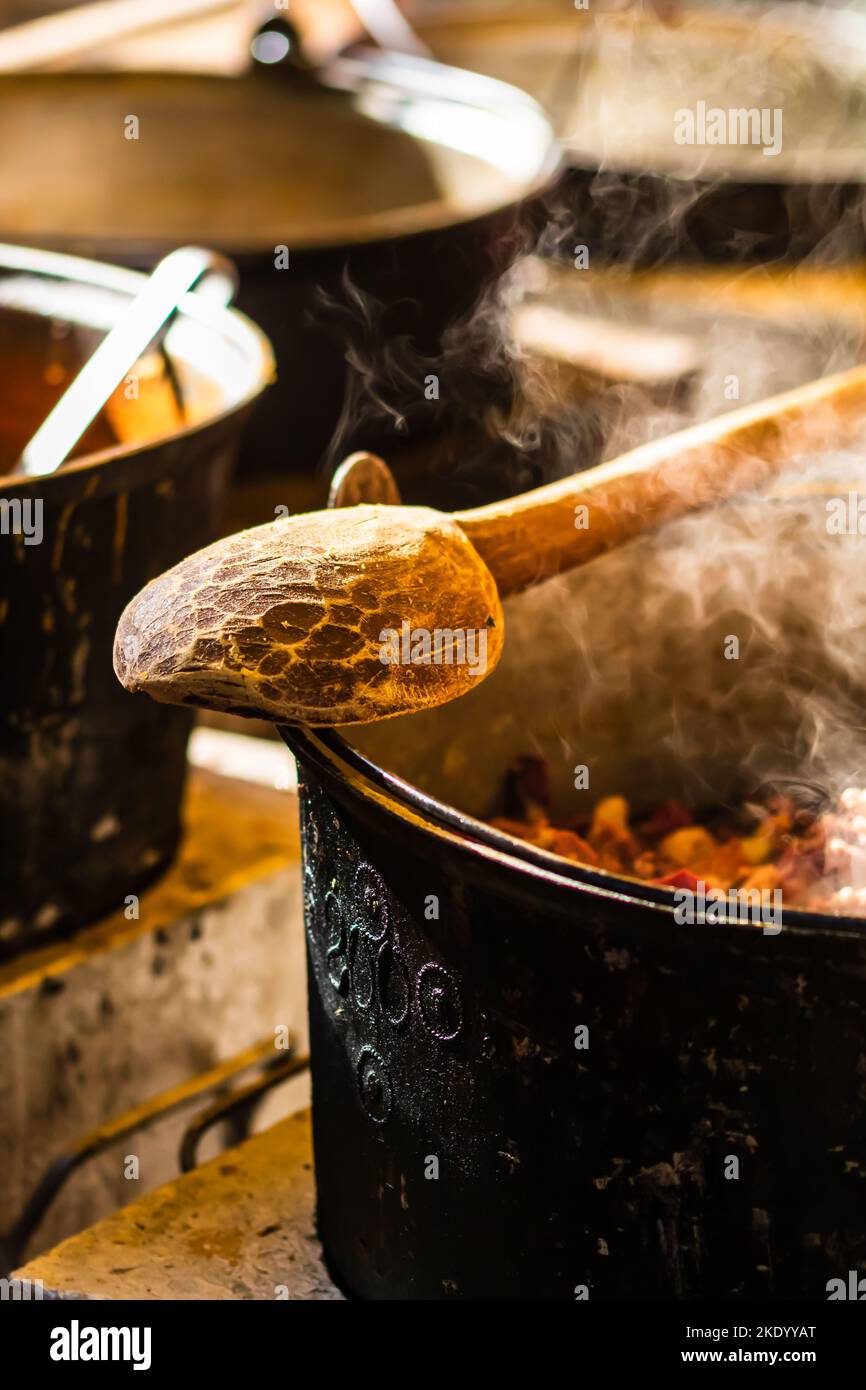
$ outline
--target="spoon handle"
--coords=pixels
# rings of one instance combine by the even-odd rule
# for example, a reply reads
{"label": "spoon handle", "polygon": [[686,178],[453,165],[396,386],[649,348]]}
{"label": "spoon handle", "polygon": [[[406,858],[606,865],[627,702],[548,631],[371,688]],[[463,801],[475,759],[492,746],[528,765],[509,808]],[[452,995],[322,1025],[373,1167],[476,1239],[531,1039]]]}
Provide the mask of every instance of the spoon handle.
{"label": "spoon handle", "polygon": [[523,590],[540,581],[577,566],[672,519],[758,487],[792,466],[798,455],[843,449],[864,437],[866,412],[866,366],[862,365],[642,445],[612,461],[512,498],[453,515],[490,569],[503,596]]}

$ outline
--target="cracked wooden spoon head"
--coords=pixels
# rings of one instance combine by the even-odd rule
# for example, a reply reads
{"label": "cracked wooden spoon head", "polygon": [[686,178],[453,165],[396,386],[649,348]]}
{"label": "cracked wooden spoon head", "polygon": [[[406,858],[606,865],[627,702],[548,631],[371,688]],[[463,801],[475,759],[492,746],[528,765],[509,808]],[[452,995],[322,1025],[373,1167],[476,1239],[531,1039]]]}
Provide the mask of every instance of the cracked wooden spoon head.
{"label": "cracked wooden spoon head", "polygon": [[197,706],[290,723],[339,725],[376,720],[441,704],[468,692],[497,665],[503,645],[503,616],[495,579],[461,528],[446,515],[421,507],[360,506],[283,518],[218,542],[192,556],[152,582],[125,608],[115,642],[115,672],[124,686],[167,703]]}

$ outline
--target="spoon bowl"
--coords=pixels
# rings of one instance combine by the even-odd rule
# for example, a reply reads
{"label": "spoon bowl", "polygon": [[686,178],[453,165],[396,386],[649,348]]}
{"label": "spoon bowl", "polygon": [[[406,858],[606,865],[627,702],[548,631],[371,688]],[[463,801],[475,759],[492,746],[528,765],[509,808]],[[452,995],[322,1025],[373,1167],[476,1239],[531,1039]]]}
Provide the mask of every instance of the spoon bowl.
{"label": "spoon bowl", "polygon": [[366,722],[441,704],[466,693],[497,665],[503,646],[504,622],[496,581],[460,526],[448,516],[424,507],[363,505],[278,519],[207,547],[148,585],[122,615],[115,647],[115,671],[126,688],[168,703],[205,706],[244,715],[314,725]]}

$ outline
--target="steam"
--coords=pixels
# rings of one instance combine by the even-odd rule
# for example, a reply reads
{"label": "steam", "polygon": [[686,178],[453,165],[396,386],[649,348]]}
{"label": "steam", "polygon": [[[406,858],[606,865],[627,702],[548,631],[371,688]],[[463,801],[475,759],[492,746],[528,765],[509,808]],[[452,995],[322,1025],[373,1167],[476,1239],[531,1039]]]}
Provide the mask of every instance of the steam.
{"label": "steam", "polygon": [[[845,792],[866,784],[866,448],[791,461],[791,471],[767,494],[751,494],[678,523],[519,598],[507,608],[506,665],[498,691],[486,692],[507,715],[496,757],[512,754],[523,722],[523,752],[540,752],[552,763],[558,811],[566,820],[607,794],[625,794],[636,814],[649,812],[658,801],[676,796],[694,808],[736,808],[760,789],[778,789],[812,811],[836,814],[823,898],[830,910],[866,912],[866,797]],[[589,768],[590,793],[575,793],[572,773],[577,764]],[[496,716],[477,707],[471,718],[495,727]],[[531,673],[531,692],[522,690],[520,666]]]}
{"label": "steam", "polygon": [[[744,267],[741,278],[755,289],[748,309],[728,308],[722,295],[703,297],[680,266],[660,278],[657,287],[639,274],[642,258],[698,195],[679,184],[669,195],[656,189],[656,205],[634,209],[642,196],[632,181],[610,173],[597,175],[588,191],[604,230],[591,238],[575,227],[575,207],[561,191],[548,200],[540,229],[528,219],[513,236],[510,265],[482,292],[469,315],[447,328],[438,352],[425,354],[410,337],[389,332],[387,307],[345,274],[340,296],[320,297],[330,330],[342,336],[348,370],[345,400],[323,465],[329,474],[353,448],[375,448],[396,461],[410,448],[425,455],[424,461],[455,508],[513,494],[586,468],[647,440],[845,367],[858,360],[862,327],[849,310],[848,321],[834,320],[815,305],[781,315],[761,314],[761,292],[775,293],[770,270],[757,264]],[[678,334],[698,344],[699,371],[667,384],[612,379],[589,370],[582,382],[564,378],[525,346],[515,334],[515,315],[522,304],[553,304],[559,309],[646,333],[648,378],[652,375],[653,333]],[[616,264],[596,267],[594,247],[621,247],[623,258]],[[575,267],[575,251],[588,243],[589,270]],[[836,246],[815,252],[816,263],[836,253]]]}
{"label": "steam", "polygon": [[[692,801],[736,797],[761,784],[799,777],[833,802],[847,785],[866,785],[866,563],[863,534],[832,534],[828,504],[849,509],[847,497],[866,497],[866,456],[859,451],[792,461],[792,472],[768,495],[751,495],[668,527],[635,550],[608,557],[577,588],[566,622],[585,674],[580,697],[586,721],[614,695],[626,695],[640,715],[641,731],[680,771],[681,788]],[[619,618],[604,630],[596,605],[611,611],[602,589],[615,596]]]}
{"label": "steam", "polygon": [[[453,506],[504,496],[593,465],[657,436],[852,364],[861,354],[862,324],[833,318],[823,305],[777,316],[761,307],[774,288],[766,266],[785,254],[818,266],[837,265],[863,243],[863,209],[841,183],[809,187],[808,178],[829,168],[815,148],[839,116],[866,129],[863,95],[843,90],[835,110],[810,126],[832,80],[828,56],[783,45],[766,88],[757,42],[744,67],[749,100],[728,93],[724,58],[711,51],[708,69],[670,90],[669,153],[675,155],[673,111],[693,101],[784,109],[785,150],[771,161],[754,149],[752,162],[808,181],[775,193],[776,222],[751,224],[735,203],[728,228],[717,196],[728,188],[715,157],[696,156],[701,185],[676,176],[646,150],[646,176],[623,170],[611,148],[547,201],[540,217],[527,218],[509,249],[509,265],[431,356],[384,331],[384,309],[346,280],[339,314],[352,378],[328,462],[383,428],[397,447],[423,415],[423,382],[434,375],[441,386],[434,429],[456,437],[440,465]],[[733,807],[761,786],[777,786],[818,809],[836,808],[835,849],[828,857],[827,903],[834,911],[866,910],[866,799],[845,789],[866,787],[866,561],[863,534],[828,530],[828,501],[866,497],[866,448],[843,453],[791,460],[791,471],[772,494],[740,498],[523,595],[508,605],[506,657],[488,682],[452,708],[412,719],[414,745],[397,770],[478,816],[494,811],[502,773],[516,755],[539,751],[552,762],[560,814],[575,814],[574,765],[591,770],[591,798],[625,793],[638,811],[669,795],[691,803]],[[699,370],[666,387],[590,377],[581,389],[524,346],[514,331],[515,311],[526,303],[544,303],[625,325],[686,335],[698,344]],[[720,258],[743,262],[742,283],[755,289],[753,308],[738,308],[691,293],[683,266]],[[641,82],[663,84],[670,74],[669,34],[661,29]],[[635,42],[623,51],[616,81],[625,83],[633,123],[641,118],[633,81],[640,60]],[[579,63],[563,61],[559,97],[587,100]],[[677,266],[654,292],[634,271]],[[577,268],[578,247],[588,247],[590,271]]]}

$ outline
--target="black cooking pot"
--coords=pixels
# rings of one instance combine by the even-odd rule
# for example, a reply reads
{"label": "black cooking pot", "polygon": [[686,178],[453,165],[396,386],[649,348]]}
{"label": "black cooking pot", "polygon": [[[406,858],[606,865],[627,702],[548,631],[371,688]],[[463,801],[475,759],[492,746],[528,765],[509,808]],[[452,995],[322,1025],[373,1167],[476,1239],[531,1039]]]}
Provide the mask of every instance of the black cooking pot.
{"label": "black cooking pot", "polygon": [[[549,244],[571,260],[578,245],[588,245],[593,262],[616,258],[650,265],[666,259],[756,261],[816,257],[832,263],[861,259],[866,249],[863,190],[866,185],[866,19],[856,11],[797,4],[678,5],[674,22],[664,24],[650,11],[603,14],[574,8],[569,0],[531,5],[448,4],[419,7],[418,30],[437,58],[509,81],[533,94],[549,110],[570,167],[566,204]],[[724,144],[700,143],[722,132],[707,127],[708,111],[765,111],[766,131],[752,144],[752,124],[743,143],[739,125],[726,125]],[[690,110],[696,122],[691,130],[677,113]]]}
{"label": "black cooking pot", "polygon": [[244,419],[274,370],[268,342],[252,323],[236,313],[188,295],[160,353],[153,352],[136,365],[61,472],[42,478],[4,476],[66,385],[144,281],[139,273],[23,248],[1,247],[0,254],[0,707],[0,949],[7,953],[80,924],[126,902],[164,868],[176,849],[190,715],[182,711],[160,711],[147,699],[130,700],[118,687],[112,668],[113,635],[123,606],[146,582],[217,535],[217,518]]}
{"label": "black cooking pot", "polygon": [[[784,908],[780,924],[680,925],[671,891],[566,862],[482,823],[498,805],[503,773],[516,753],[547,755],[564,815],[616,791],[644,810],[666,795],[731,803],[758,781],[790,775],[834,791],[834,776],[863,775],[862,729],[866,670],[843,659],[841,624],[822,641],[828,607],[840,588],[854,606],[862,588],[856,538],[850,541],[844,577],[824,528],[824,498],[812,496],[772,529],[766,502],[750,521],[740,509],[676,527],[506,605],[506,654],[497,670],[468,697],[435,711],[339,734],[283,731],[300,765],[319,1229],[335,1276],[348,1292],[363,1298],[826,1298],[826,1282],[862,1265],[866,1228],[861,1176],[866,1166],[866,925],[862,920]],[[756,579],[744,559],[747,538],[773,546],[773,572]],[[730,632],[741,634],[742,662],[722,655]],[[574,791],[577,764],[591,770],[591,791]],[[804,545],[804,507],[821,542]],[[800,602],[804,582],[816,600],[806,612]]]}
{"label": "black cooking pot", "polygon": [[359,403],[349,424],[362,427],[364,447],[438,428],[486,387],[482,363],[432,366],[440,378],[436,392],[426,387],[425,358],[439,356],[444,329],[470,310],[486,284],[509,259],[520,205],[552,180],[557,161],[550,126],[532,99],[498,82],[397,55],[358,50],[317,79],[281,65],[234,78],[177,73],[28,75],[0,79],[0,236],[146,266],[180,242],[212,245],[235,259],[242,277],[238,305],[263,326],[274,346],[279,367],[278,388],[264,400],[245,439],[242,467],[294,474],[312,469],[336,433],[341,451],[352,449],[356,436],[340,422],[349,384],[366,382],[377,405],[366,422]]}

